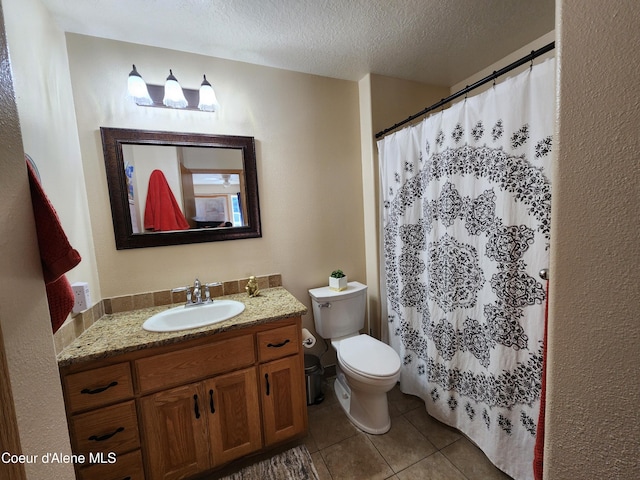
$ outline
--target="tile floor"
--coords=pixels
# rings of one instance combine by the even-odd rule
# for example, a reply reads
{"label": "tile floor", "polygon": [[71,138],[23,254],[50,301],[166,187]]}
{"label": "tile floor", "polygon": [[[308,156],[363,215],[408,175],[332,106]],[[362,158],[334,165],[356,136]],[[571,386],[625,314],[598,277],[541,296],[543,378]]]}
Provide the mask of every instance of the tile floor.
{"label": "tile floor", "polygon": [[302,442],[308,447],[321,480],[348,480],[352,479],[381,480],[489,480],[498,479],[507,480],[511,478],[490,463],[481,451],[457,431],[435,420],[427,414],[422,399],[404,394],[396,387],[388,395],[392,426],[390,431],[383,435],[371,435],[362,432],[351,424],[342,410],[333,392],[333,379],[328,379],[324,384],[325,399],[321,404],[308,407],[309,434]]}

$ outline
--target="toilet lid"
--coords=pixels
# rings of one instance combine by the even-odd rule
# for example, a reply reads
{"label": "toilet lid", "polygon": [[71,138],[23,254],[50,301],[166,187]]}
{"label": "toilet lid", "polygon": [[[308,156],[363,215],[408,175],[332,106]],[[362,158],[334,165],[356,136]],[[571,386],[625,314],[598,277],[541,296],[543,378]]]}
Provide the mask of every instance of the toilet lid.
{"label": "toilet lid", "polygon": [[398,354],[389,346],[367,335],[363,334],[341,340],[339,347],[339,355],[342,362],[351,369],[366,376],[385,377],[396,375],[400,368],[400,360]]}

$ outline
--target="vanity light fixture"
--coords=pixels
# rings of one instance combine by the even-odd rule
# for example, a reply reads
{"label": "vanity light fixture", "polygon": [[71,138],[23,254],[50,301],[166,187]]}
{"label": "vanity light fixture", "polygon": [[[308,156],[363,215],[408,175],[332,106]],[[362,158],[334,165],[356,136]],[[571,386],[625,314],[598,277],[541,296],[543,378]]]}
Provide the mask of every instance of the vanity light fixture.
{"label": "vanity light fixture", "polygon": [[223,187],[226,188],[230,188],[231,184],[230,183],[230,174],[222,174],[223,182]]}
{"label": "vanity light fixture", "polygon": [[133,64],[133,69],[129,75],[128,88],[129,96],[133,98],[136,104],[140,106],[145,106],[214,112],[218,110],[220,106],[218,102],[214,91],[205,74],[199,90],[182,88],[171,70],[164,87],[160,85],[146,84]]}
{"label": "vanity light fixture", "polygon": [[203,81],[200,87],[199,94],[199,101],[198,108],[204,111],[215,112],[219,107],[217,99],[214,91],[209,81],[206,79],[206,75],[203,75]]}
{"label": "vanity light fixture", "polygon": [[135,101],[139,105],[152,105],[153,101],[149,94],[147,86],[141,76],[137,71],[135,65],[133,65],[133,69],[130,73],[128,79],[128,90],[129,94]]}
{"label": "vanity light fixture", "polygon": [[163,102],[163,105],[174,108],[184,108],[188,106],[188,103],[185,97],[182,89],[176,78],[173,74],[170,68],[170,74],[166,79]]}

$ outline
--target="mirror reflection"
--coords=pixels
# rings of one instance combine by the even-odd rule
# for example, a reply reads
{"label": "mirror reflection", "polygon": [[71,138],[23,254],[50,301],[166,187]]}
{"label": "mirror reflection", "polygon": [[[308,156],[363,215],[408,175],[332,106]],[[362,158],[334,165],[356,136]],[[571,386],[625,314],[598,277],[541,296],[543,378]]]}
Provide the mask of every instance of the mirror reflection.
{"label": "mirror reflection", "polygon": [[242,151],[235,149],[147,145],[131,145],[123,145],[123,166],[126,177],[132,232],[136,234],[148,232],[183,230],[199,228],[224,228],[246,226],[246,204]]}
{"label": "mirror reflection", "polygon": [[230,136],[134,130],[101,127],[101,133],[117,249],[170,245],[257,237],[261,236],[254,137]]}

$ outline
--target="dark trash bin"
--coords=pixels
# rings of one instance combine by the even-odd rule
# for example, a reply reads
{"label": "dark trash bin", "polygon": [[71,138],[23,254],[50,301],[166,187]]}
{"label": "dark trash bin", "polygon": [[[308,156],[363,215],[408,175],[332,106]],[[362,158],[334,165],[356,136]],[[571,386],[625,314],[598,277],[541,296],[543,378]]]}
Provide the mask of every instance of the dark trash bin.
{"label": "dark trash bin", "polygon": [[304,364],[306,385],[307,405],[319,404],[324,400],[324,396],[322,392],[322,381],[323,369],[321,365],[319,357],[309,354],[304,354]]}

